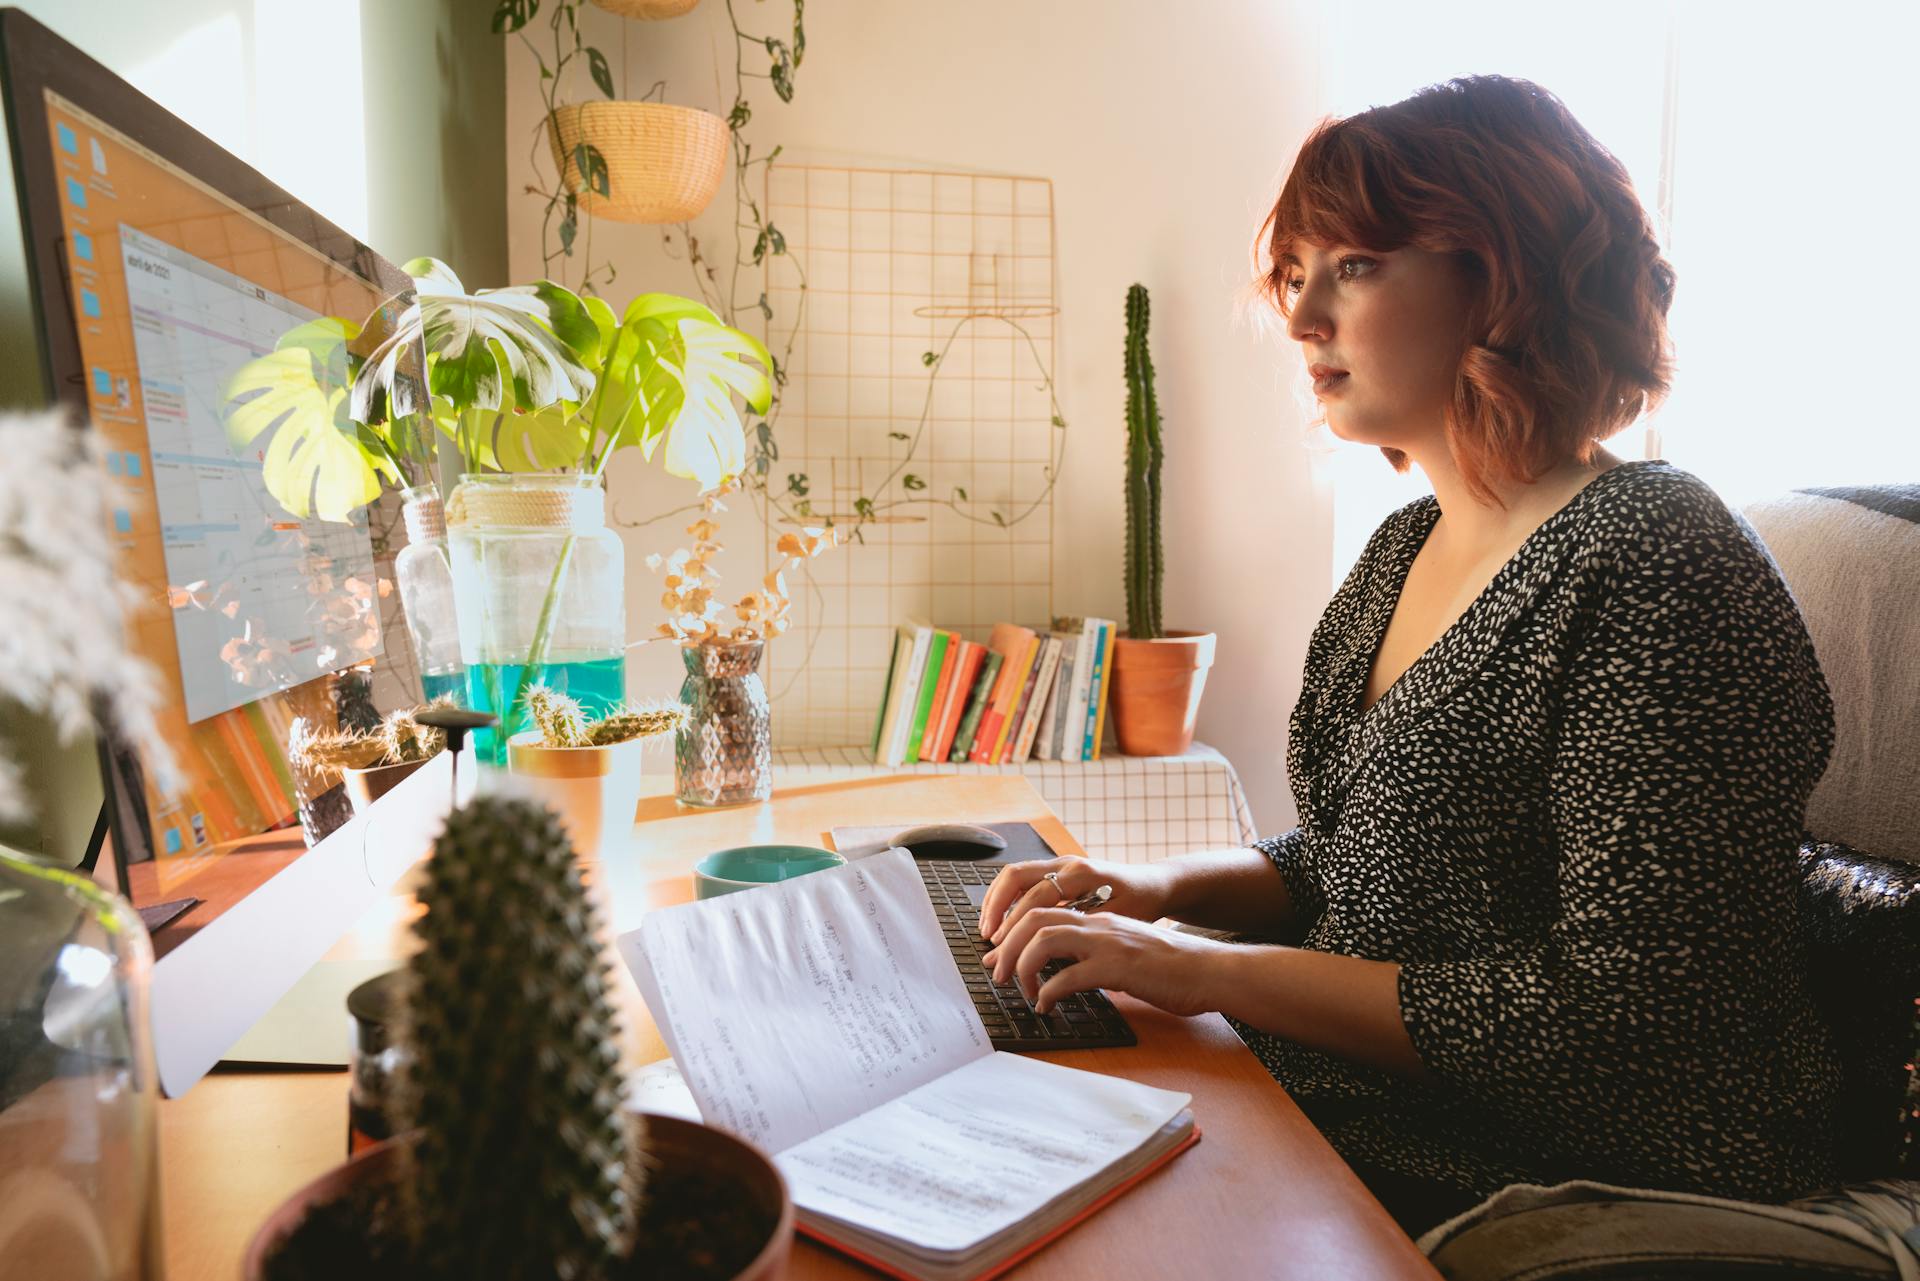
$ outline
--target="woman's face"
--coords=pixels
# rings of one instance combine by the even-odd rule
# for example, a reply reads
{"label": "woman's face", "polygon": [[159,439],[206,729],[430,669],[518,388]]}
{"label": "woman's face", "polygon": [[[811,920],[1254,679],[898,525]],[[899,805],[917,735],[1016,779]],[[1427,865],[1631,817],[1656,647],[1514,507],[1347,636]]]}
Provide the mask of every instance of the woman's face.
{"label": "woman's face", "polygon": [[1453,391],[1458,364],[1467,344],[1466,322],[1475,292],[1466,272],[1453,256],[1409,247],[1384,253],[1301,242],[1287,260],[1287,291],[1293,308],[1287,335],[1300,343],[1330,430],[1347,441],[1401,449],[1417,455],[1444,440],[1445,412]]}

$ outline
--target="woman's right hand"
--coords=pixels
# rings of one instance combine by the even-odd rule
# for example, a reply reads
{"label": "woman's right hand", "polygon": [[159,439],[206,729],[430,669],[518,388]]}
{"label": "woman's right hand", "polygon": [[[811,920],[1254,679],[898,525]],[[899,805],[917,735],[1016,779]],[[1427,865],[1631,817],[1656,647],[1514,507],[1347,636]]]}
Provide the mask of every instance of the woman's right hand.
{"label": "woman's right hand", "polygon": [[[1151,921],[1164,917],[1172,888],[1173,867],[1167,864],[1125,864],[1074,857],[1017,862],[1004,867],[990,886],[983,901],[979,925],[981,935],[995,943],[1029,910],[1058,907],[1062,902],[1090,892],[1105,884],[1112,887],[1112,895],[1100,910]],[[1058,890],[1048,876],[1057,876]]]}

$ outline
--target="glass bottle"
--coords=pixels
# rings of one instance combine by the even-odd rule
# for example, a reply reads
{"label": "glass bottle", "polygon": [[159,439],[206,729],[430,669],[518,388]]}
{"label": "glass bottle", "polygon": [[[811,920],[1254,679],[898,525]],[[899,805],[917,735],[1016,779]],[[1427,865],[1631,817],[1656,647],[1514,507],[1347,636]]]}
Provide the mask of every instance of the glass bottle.
{"label": "glass bottle", "polygon": [[156,1078],[147,1018],[152,958],[148,935],[133,907],[82,876],[0,848],[0,1268],[9,1276],[104,1281],[158,1281],[162,1274],[158,1197]]}
{"label": "glass bottle", "polygon": [[683,647],[682,654],[687,673],[679,699],[689,710],[688,720],[675,736],[676,798],[687,805],[722,806],[768,800],[772,791],[770,705],[759,667],[764,641],[707,644]]}
{"label": "glass bottle", "polygon": [[409,542],[396,556],[395,572],[407,625],[419,666],[425,700],[430,701],[447,693],[464,700],[466,694],[444,510],[438,490],[429,484],[403,491],[403,513]]}
{"label": "glass bottle", "polygon": [[476,731],[475,746],[481,760],[498,766],[506,763],[505,739],[531,727],[523,690],[536,682],[575,698],[590,715],[602,714],[625,701],[625,556],[618,533],[605,525],[605,491],[598,476],[562,473],[466,474],[447,502],[446,518],[462,658],[467,670],[467,706],[501,717],[502,729]]}

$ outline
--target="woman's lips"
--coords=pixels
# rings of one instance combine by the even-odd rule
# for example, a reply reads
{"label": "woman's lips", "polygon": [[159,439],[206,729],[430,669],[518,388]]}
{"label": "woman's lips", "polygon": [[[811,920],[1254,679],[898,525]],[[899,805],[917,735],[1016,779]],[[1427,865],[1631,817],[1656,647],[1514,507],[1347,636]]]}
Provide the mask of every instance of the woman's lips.
{"label": "woman's lips", "polygon": [[1316,396],[1321,396],[1343,385],[1349,375],[1345,370],[1322,375],[1314,379],[1313,386],[1313,391]]}

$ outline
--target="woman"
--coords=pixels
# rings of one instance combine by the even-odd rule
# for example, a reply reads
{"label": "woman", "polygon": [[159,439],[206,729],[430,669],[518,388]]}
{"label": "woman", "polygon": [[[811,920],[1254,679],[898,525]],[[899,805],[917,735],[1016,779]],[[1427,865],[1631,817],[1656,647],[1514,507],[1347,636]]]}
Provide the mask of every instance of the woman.
{"label": "woman", "polygon": [[[1403,1224],[1416,1233],[1512,1182],[1582,1178],[1754,1199],[1788,1200],[1832,1179],[1827,1122],[1836,1069],[1804,985],[1794,859],[1807,799],[1832,747],[1831,703],[1798,611],[1757,539],[1699,480],[1662,462],[1622,462],[1598,445],[1665,395],[1672,276],[1623,169],[1551,95],[1524,81],[1487,77],[1454,81],[1318,129],[1306,143],[1262,234],[1273,264],[1263,283],[1300,346],[1330,430],[1423,470],[1435,493],[1388,517],[1328,607],[1313,635],[1287,753],[1300,826],[1254,847],[1137,866],[1064,859],[1009,866],[986,895],[981,922],[997,977],[1015,976],[1044,1009],[1065,992],[1105,986],[1182,1014],[1220,1010]],[[1298,948],[1227,943],[1146,923],[1164,917],[1239,932],[1293,932]],[[1054,905],[1104,882],[1115,887],[1106,912],[1082,917]]]}

